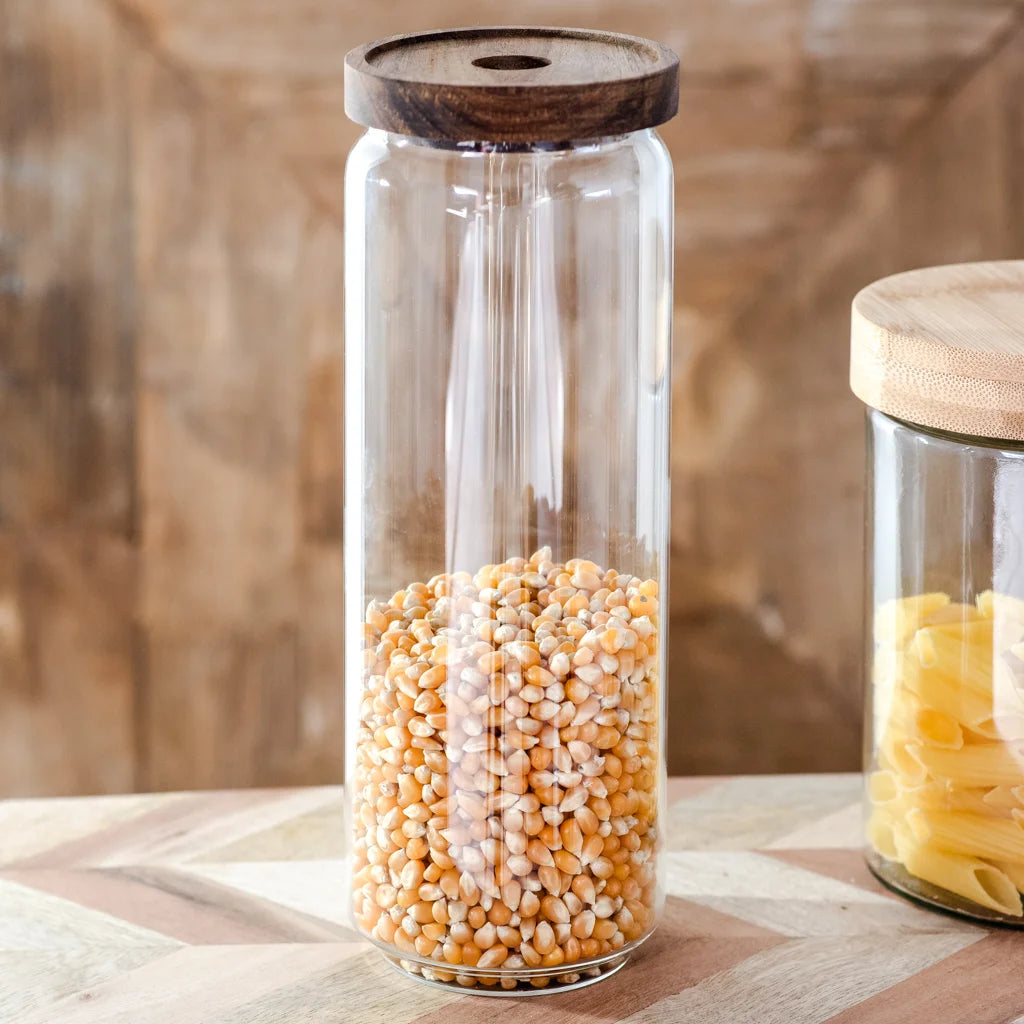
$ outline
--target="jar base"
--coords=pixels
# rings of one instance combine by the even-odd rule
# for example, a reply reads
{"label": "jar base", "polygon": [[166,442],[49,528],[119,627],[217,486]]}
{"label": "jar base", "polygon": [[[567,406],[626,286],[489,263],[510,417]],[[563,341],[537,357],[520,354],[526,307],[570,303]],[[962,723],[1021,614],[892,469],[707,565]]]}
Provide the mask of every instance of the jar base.
{"label": "jar base", "polygon": [[901,864],[886,859],[873,850],[868,850],[865,855],[866,862],[873,875],[888,889],[929,909],[936,910],[952,916],[968,919],[986,924],[1015,929],[1024,929],[1024,918],[1018,918],[992,911],[913,876]]}
{"label": "jar base", "polygon": [[602,963],[554,974],[551,969],[512,974],[499,971],[482,971],[461,967],[457,970],[447,970],[441,965],[427,966],[418,962],[381,952],[385,960],[396,971],[423,984],[450,991],[457,988],[473,995],[493,997],[509,996],[518,998],[537,995],[550,995],[584,988],[610,977],[623,968],[630,958],[630,953],[618,954]]}
{"label": "jar base", "polygon": [[442,963],[415,955],[409,956],[360,929],[361,934],[382,954],[386,962],[399,973],[425,984],[450,991],[457,989],[476,995],[518,997],[572,991],[591,985],[615,974],[631,959],[654,932],[653,927],[644,935],[619,949],[600,957],[552,968],[480,969]]}

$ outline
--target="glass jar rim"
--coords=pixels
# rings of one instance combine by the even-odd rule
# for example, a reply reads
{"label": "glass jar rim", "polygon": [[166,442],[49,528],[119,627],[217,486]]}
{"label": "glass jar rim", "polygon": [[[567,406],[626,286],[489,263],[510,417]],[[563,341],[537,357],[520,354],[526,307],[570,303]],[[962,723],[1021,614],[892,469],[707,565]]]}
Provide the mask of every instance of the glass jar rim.
{"label": "glass jar rim", "polygon": [[896,416],[868,405],[867,410],[868,416],[879,416],[926,436],[967,447],[975,447],[1024,454],[1024,441],[961,433],[919,423]]}

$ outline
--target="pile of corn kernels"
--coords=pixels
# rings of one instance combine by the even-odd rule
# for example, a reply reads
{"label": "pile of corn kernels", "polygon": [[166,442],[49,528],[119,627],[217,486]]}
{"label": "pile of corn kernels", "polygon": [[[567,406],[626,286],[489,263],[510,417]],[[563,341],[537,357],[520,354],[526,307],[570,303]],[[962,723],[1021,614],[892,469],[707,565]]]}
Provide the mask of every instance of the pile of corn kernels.
{"label": "pile of corn kernels", "polygon": [[385,601],[370,602],[364,624],[363,681],[356,746],[353,879],[355,920],[371,937],[395,950],[403,966],[435,981],[514,988],[522,981],[535,987],[579,982],[587,962],[606,960],[651,930],[656,897],[657,804],[659,684],[658,584],[576,559],[558,565],[545,548],[530,557],[411,584]]}

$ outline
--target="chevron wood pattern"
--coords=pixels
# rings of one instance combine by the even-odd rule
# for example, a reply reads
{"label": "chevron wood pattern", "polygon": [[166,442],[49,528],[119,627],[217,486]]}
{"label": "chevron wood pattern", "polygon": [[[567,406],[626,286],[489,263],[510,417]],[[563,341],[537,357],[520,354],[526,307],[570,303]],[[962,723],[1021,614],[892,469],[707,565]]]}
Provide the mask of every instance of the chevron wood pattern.
{"label": "chevron wood pattern", "polygon": [[673,778],[669,788],[666,914],[655,936],[621,973],[580,992],[498,1001],[424,986],[396,974],[348,925],[341,873],[343,838],[340,791],[333,788],[194,793],[74,799],[12,800],[0,803],[0,1022],[17,1024],[444,1024],[629,1022],[635,1024],[1003,1024],[1024,1019],[1024,947],[1017,933],[997,932],[922,909],[882,889],[867,872],[860,852],[859,778],[848,775]]}
{"label": "chevron wood pattern", "polygon": [[[0,794],[36,794],[335,782],[341,778],[341,653],[342,173],[356,130],[342,115],[342,59],[349,46],[396,31],[506,21],[509,6],[496,0],[302,0],[5,0],[0,6],[0,755]],[[682,53],[681,115],[663,132],[675,159],[677,189],[672,582],[672,768],[674,772],[852,769],[858,762],[862,410],[846,389],[848,299],[868,279],[919,264],[1021,255],[1024,244],[1024,28],[1019,0],[521,0],[515,20],[612,28],[657,37]]]}

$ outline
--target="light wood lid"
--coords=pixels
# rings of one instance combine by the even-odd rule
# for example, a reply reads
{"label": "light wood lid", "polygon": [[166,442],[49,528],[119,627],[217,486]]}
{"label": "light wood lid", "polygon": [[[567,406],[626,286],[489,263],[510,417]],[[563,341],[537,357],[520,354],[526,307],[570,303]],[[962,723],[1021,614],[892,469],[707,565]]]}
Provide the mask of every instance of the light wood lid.
{"label": "light wood lid", "polygon": [[850,380],[853,393],[875,409],[904,420],[947,431],[997,439],[1024,440],[1024,260],[942,266],[904,272],[877,281],[860,291],[853,301]]}
{"label": "light wood lid", "polygon": [[565,28],[511,27],[481,27],[393,36],[358,48],[347,54],[345,66],[345,110],[356,123],[396,133],[452,142],[562,142],[622,134],[659,125],[675,115],[678,105],[678,57],[673,51],[648,40],[622,34]]}

